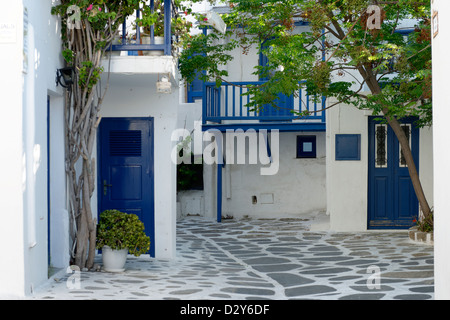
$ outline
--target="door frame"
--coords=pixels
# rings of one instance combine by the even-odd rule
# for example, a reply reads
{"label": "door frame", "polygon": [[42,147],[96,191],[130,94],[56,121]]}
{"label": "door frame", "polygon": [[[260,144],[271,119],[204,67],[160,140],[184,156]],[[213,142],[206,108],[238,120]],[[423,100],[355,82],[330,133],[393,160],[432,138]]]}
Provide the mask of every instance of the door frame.
{"label": "door frame", "polygon": [[[155,178],[154,165],[154,117],[103,117],[101,121],[106,120],[115,120],[130,121],[134,120],[145,121],[149,122],[149,134],[148,138],[149,148],[149,173],[150,177],[148,194],[152,196],[150,201],[151,215],[148,219],[148,221],[143,221],[147,232],[147,235],[150,236],[150,249],[148,253],[151,257],[155,257],[155,189],[154,182]],[[102,164],[103,158],[101,150],[102,149],[101,136],[101,122],[97,130],[97,139],[96,137],[97,145],[97,181],[96,185],[97,187],[97,218],[98,220],[102,209],[102,194],[103,190],[102,175]]]}
{"label": "door frame", "polygon": [[[398,224],[401,219],[395,220],[387,220],[388,223],[371,224],[374,212],[373,184],[375,165],[375,133],[374,128],[378,121],[374,121],[380,116],[370,116],[368,119],[368,182],[367,201],[367,229],[407,229],[414,225],[411,218],[411,224]],[[411,138],[410,143],[413,156],[417,171],[419,171],[419,161],[420,131],[414,124],[417,118],[411,117],[407,117],[398,121],[402,124],[411,124]],[[400,202],[400,197],[395,198],[395,187],[398,183],[395,179],[401,176],[394,173],[398,168],[394,167],[392,162],[396,161],[388,159],[388,167],[390,162],[391,164],[390,172],[391,178],[389,182],[389,187],[394,195],[392,206],[394,212],[398,211],[398,207]],[[417,212],[411,215],[417,218],[419,211],[418,201],[413,188],[411,188],[414,199],[415,197],[413,210]],[[398,143],[398,140],[388,123],[387,125],[387,129],[393,136],[391,143]],[[395,151],[390,151],[392,157],[398,158],[400,154],[400,149]],[[407,167],[399,169],[402,170],[408,170]],[[395,145],[392,145],[391,149],[395,149]],[[389,142],[387,142],[388,148],[389,153]]]}

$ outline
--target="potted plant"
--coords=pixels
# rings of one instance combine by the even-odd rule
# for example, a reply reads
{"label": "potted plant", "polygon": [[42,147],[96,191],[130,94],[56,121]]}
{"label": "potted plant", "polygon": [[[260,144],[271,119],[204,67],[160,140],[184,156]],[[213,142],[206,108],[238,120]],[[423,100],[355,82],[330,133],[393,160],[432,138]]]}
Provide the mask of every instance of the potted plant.
{"label": "potted plant", "polygon": [[[149,6],[144,6],[141,11],[142,17],[135,20],[138,27],[143,27],[143,31],[140,35],[142,44],[150,44],[151,41],[150,36],[150,29],[153,25],[154,37],[154,44],[164,44],[164,4],[162,0],[157,0],[154,4],[154,10]],[[141,55],[162,55],[163,51],[155,51],[144,51]]]}
{"label": "potted plant", "polygon": [[[141,18],[136,19],[136,27],[142,27],[143,29],[140,35],[142,44],[150,44],[150,30],[153,25],[154,43],[152,44],[164,44],[165,39],[164,36],[164,0],[155,0],[153,9],[149,6],[144,6],[141,10]],[[182,1],[176,0],[174,3],[176,7],[180,9],[185,14],[177,14],[171,18],[171,34],[176,38],[175,42],[183,40],[189,37],[189,33],[193,23],[189,21],[185,18],[193,11],[189,8],[187,8],[182,5]],[[153,50],[149,51],[143,51],[142,55],[162,55],[164,51],[156,51]]]}
{"label": "potted plant", "polygon": [[124,267],[128,253],[138,256],[147,252],[150,247],[150,238],[144,233],[144,225],[135,214],[129,214],[116,210],[106,210],[101,213],[99,222],[97,226],[97,239],[96,248],[102,250],[103,267],[105,271],[112,272],[121,272],[125,270]]}

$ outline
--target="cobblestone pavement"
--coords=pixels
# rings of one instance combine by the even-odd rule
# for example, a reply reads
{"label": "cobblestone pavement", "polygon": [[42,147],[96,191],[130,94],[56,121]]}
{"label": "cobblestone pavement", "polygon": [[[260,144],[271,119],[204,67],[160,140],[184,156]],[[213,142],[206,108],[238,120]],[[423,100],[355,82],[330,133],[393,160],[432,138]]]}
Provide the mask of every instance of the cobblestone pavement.
{"label": "cobblestone pavement", "polygon": [[187,217],[177,223],[177,258],[173,260],[155,259],[145,255],[139,257],[129,256],[125,272],[116,274],[99,271],[72,273],[60,272],[44,286],[35,291],[31,299],[135,299],[228,300],[263,299],[284,300],[293,299],[344,300],[362,299],[413,300],[434,299],[433,246],[411,242],[406,231],[341,233],[310,231],[311,219],[296,218],[228,220],[218,223],[198,217]]}

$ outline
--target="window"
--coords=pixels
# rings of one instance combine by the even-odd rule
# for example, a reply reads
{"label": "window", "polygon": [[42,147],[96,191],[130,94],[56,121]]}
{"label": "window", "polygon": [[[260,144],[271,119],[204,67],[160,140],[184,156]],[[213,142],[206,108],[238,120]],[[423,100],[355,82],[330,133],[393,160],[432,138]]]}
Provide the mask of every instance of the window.
{"label": "window", "polygon": [[316,136],[297,136],[297,158],[316,158]]}
{"label": "window", "polygon": [[386,168],[387,166],[387,125],[385,124],[376,124],[375,127],[375,167],[378,168]]}
{"label": "window", "polygon": [[[411,149],[411,137],[410,139],[411,133],[411,124],[402,124],[401,127],[403,130],[409,142],[409,146]],[[399,142],[399,148],[400,152],[399,157],[399,166],[402,167],[407,167],[406,160],[404,156],[402,148]]]}
{"label": "window", "polygon": [[361,160],[360,144],[361,138],[360,134],[338,134],[334,137],[336,138],[335,143],[335,158],[337,161],[348,160],[358,161]]}

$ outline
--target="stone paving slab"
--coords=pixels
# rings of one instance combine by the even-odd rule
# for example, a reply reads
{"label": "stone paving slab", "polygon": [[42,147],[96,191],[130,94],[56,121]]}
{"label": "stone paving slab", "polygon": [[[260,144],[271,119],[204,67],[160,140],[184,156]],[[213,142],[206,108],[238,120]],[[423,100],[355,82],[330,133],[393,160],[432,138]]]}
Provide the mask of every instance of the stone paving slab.
{"label": "stone paving slab", "polygon": [[433,246],[412,242],[407,231],[401,231],[341,233],[310,231],[311,220],[294,218],[229,220],[218,223],[199,217],[187,217],[177,223],[177,258],[173,260],[154,259],[146,255],[137,258],[129,255],[125,272],[116,274],[99,271],[69,273],[61,272],[33,294],[29,299],[94,299],[111,300],[115,299],[188,300],[244,300],[267,299],[278,300],[301,299],[334,300],[425,300],[434,299]]}

